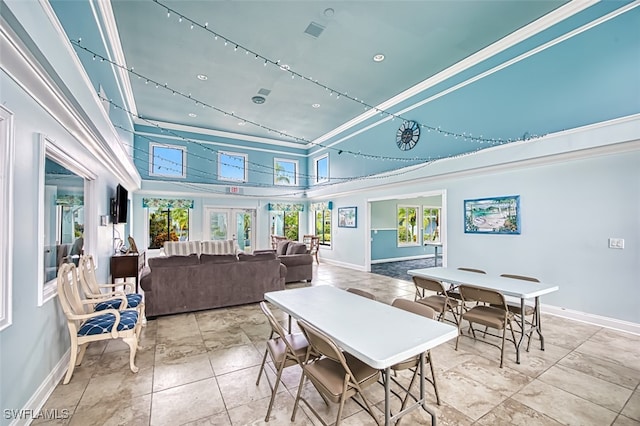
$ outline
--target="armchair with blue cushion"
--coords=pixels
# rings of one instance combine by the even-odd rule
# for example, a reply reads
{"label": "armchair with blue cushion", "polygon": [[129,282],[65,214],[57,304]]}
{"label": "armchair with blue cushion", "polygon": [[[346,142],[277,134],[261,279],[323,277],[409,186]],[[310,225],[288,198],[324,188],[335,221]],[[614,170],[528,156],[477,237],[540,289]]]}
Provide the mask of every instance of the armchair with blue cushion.
{"label": "armchair with blue cushion", "polygon": [[83,300],[80,295],[79,283],[76,266],[70,262],[60,266],[57,279],[58,299],[66,318],[71,344],[69,366],[63,384],[68,384],[71,379],[76,365],[80,365],[89,343],[102,340],[121,339],[130,347],[130,368],[132,372],[137,373],[139,369],[135,364],[135,357],[138,346],[138,341],[142,324],[137,309],[123,310],[108,308],[98,311],[94,310],[95,300]]}
{"label": "armchair with blue cushion", "polygon": [[[95,274],[95,264],[92,255],[83,255],[80,259],[78,269],[81,288],[85,298],[94,301],[94,310],[99,311],[107,309],[116,309],[120,310],[129,309],[136,309],[143,324],[146,322],[144,304],[142,299],[142,295],[132,292],[133,287],[130,283],[126,282],[122,284],[98,284]],[[114,289],[116,285],[124,285],[124,291]]]}

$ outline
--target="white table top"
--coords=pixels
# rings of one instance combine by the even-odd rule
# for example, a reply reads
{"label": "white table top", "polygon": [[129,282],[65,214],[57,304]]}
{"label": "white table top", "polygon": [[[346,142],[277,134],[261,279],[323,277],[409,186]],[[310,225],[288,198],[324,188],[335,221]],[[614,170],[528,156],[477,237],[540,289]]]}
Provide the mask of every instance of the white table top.
{"label": "white table top", "polygon": [[433,320],[330,286],[323,285],[265,293],[265,299],[297,319],[302,319],[320,329],[332,338],[342,349],[358,358],[372,367],[379,369],[384,369],[457,337],[457,327]]}
{"label": "white table top", "polygon": [[472,272],[444,267],[436,267],[434,268],[414,269],[407,272],[411,276],[423,277],[454,284],[464,284],[487,288],[499,291],[505,295],[525,299],[537,297],[559,290],[558,286],[553,284],[533,282],[528,281]]}

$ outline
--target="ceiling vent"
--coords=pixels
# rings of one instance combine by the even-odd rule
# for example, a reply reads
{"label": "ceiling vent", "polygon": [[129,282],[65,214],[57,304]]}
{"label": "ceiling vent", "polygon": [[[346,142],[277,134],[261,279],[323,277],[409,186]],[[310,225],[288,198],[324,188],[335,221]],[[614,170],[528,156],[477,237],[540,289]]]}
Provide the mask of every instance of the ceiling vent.
{"label": "ceiling vent", "polygon": [[257,93],[260,95],[264,96],[268,96],[271,92],[271,90],[265,88],[261,88]]}
{"label": "ceiling vent", "polygon": [[305,33],[310,35],[316,38],[320,36],[320,34],[324,31],[325,27],[317,23],[313,22],[311,22],[308,26],[305,31]]}

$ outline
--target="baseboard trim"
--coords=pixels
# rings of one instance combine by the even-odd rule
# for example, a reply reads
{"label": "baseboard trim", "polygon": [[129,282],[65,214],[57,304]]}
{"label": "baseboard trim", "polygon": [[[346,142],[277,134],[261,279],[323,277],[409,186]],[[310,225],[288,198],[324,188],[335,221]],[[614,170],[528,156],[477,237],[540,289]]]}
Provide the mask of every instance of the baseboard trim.
{"label": "baseboard trim", "polygon": [[541,312],[569,319],[581,322],[599,326],[637,335],[640,335],[640,324],[630,322],[583,312],[573,310],[559,307],[541,304]]}
{"label": "baseboard trim", "polygon": [[51,395],[58,384],[66,372],[70,358],[70,348],[65,353],[35,392],[22,409],[19,414],[10,424],[10,426],[29,426],[39,415],[46,416],[43,418],[54,415],[62,415],[62,412],[54,413],[45,413],[41,411],[45,403]]}
{"label": "baseboard trim", "polygon": [[355,264],[342,262],[338,261],[332,259],[322,258],[322,262],[325,263],[350,269],[366,272],[368,272],[363,265],[359,265]]}
{"label": "baseboard trim", "polygon": [[403,257],[389,258],[383,259],[371,260],[371,264],[374,264],[385,263],[402,261],[411,260],[416,260],[423,259],[432,258],[435,256],[432,254],[430,255],[423,255],[409,256]]}

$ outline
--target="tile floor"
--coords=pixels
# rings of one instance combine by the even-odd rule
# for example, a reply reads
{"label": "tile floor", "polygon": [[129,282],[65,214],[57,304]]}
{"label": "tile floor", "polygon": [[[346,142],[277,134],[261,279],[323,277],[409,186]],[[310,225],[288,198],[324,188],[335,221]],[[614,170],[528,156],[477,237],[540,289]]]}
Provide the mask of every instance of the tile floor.
{"label": "tile floor", "polygon": [[[91,345],[83,362],[68,385],[58,385],[45,405],[45,409],[69,410],[70,417],[57,423],[76,425],[262,425],[271,392],[264,378],[257,387],[255,382],[270,329],[257,304],[159,318],[148,322],[141,339],[142,348],[137,355],[138,374],[129,372],[127,346],[118,342]],[[540,351],[538,339],[532,343],[530,352],[522,354],[522,364],[516,365],[514,347],[506,349],[504,369],[499,369],[499,350],[488,345],[461,337],[459,351],[454,351],[454,341],[432,350],[441,399],[439,407],[430,391],[430,405],[435,408],[439,425],[640,425],[640,337],[543,314],[546,351]],[[312,285],[330,284],[341,288],[358,287],[375,293],[381,301],[389,303],[396,297],[413,298],[412,282],[322,264],[317,267]],[[298,366],[285,370],[284,385],[280,387],[269,425],[319,425],[306,410],[299,410],[294,424],[289,421],[300,376]],[[349,400],[344,411],[343,425],[369,425],[375,423],[358,405]],[[336,407],[327,408],[308,383],[303,391],[329,424],[335,420]],[[374,385],[365,392],[381,419],[384,393],[382,386]],[[422,410],[415,410],[401,422],[406,425],[430,424],[430,416]],[[275,311],[285,323],[285,315]]]}

